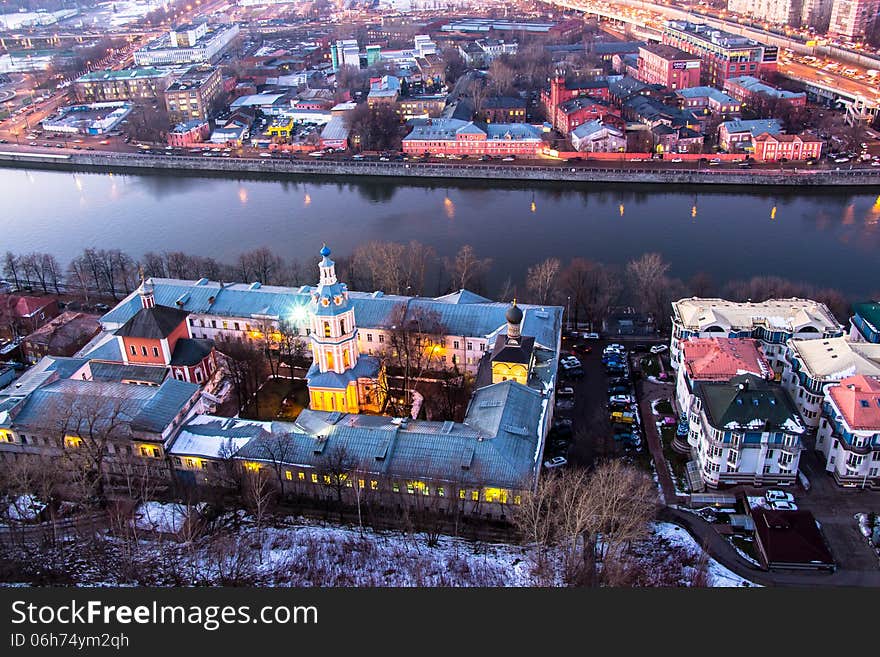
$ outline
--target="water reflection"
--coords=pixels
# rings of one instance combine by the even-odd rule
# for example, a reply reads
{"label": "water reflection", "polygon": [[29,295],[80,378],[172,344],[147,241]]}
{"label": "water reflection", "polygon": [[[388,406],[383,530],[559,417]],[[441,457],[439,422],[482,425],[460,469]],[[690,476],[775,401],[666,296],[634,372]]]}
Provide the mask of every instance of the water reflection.
{"label": "water reflection", "polygon": [[[267,245],[284,257],[304,260],[313,256],[314,240],[326,239],[341,257],[368,240],[419,241],[434,248],[440,257],[452,257],[463,244],[471,244],[480,256],[494,259],[486,289],[492,291],[509,277],[519,285],[527,268],[552,255],[565,263],[577,256],[620,266],[646,252],[657,251],[671,264],[670,276],[686,279],[703,270],[719,282],[771,274],[869,294],[875,285],[862,273],[876,267],[876,254],[880,244],[880,199],[875,191],[854,194],[851,190],[699,189],[672,186],[526,185],[513,182],[487,187],[480,181],[458,183],[330,180],[288,178],[272,180],[243,176],[233,179],[206,176],[73,173],[0,169],[0,194],[14,199],[14,211],[0,214],[3,241],[21,252],[49,251],[65,262],[87,246],[124,249],[137,259],[146,251],[172,248],[232,263],[242,251]],[[309,208],[308,212],[290,213],[286,208]],[[786,257],[780,257],[780,244],[786,244]],[[773,222],[772,239],[768,233],[768,217]]]}

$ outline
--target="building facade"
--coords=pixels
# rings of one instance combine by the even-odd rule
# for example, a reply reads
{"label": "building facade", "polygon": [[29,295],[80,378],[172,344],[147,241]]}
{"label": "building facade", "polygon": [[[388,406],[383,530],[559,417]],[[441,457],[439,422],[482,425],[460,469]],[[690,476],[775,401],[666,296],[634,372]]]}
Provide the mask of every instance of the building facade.
{"label": "building facade", "polygon": [[865,341],[873,343],[880,343],[880,302],[865,302],[854,304],[853,309],[854,313],[850,320],[850,337],[856,341]]}
{"label": "building facade", "polygon": [[674,46],[686,52],[700,57],[702,64],[702,79],[707,84],[720,87],[726,79],[740,75],[755,75],[776,70],[778,47],[762,44],[748,38],[722,31],[705,24],[697,24],[679,20],[666,22],[662,36],[662,43]]}
{"label": "building facade", "polygon": [[804,428],[798,414],[786,391],[777,383],[749,374],[737,375],[728,382],[698,382],[694,384],[692,408],[689,418],[689,444],[697,446],[692,451],[698,464],[700,476],[707,487],[716,488],[727,485],[746,484],[758,486],[792,484],[796,481]]}
{"label": "building facade", "polygon": [[164,98],[170,122],[174,124],[197,120],[205,121],[210,118],[215,102],[223,92],[221,71],[219,67],[203,66],[199,66],[191,68],[171,84],[164,92]]}
{"label": "building facade", "polygon": [[880,0],[834,0],[832,7],[831,19],[828,31],[832,34],[854,40],[864,39],[868,28],[875,19],[880,11]]}
{"label": "building facade", "polygon": [[478,124],[461,120],[440,118],[429,120],[414,126],[413,130],[402,140],[402,148],[405,153],[419,155],[427,153],[432,155],[479,156],[520,156],[532,159],[537,156],[544,143],[537,128],[527,124]]}
{"label": "building facade", "polygon": [[806,426],[814,430],[818,426],[821,413],[825,388],[851,376],[880,376],[880,345],[876,344],[852,341],[847,337],[836,337],[818,340],[791,339],[787,341],[786,365],[782,377],[782,383],[790,393]]}
{"label": "building facade", "polygon": [[790,107],[806,107],[806,92],[791,92],[768,84],[753,76],[737,76],[725,80],[723,87],[724,91],[738,100],[744,105],[759,106],[762,99],[768,99]]}
{"label": "building facade", "polygon": [[761,133],[753,139],[754,158],[759,161],[800,161],[820,158],[824,142],[817,137],[805,134],[801,135],[788,135]]}
{"label": "building facade", "polygon": [[699,86],[701,79],[701,62],[700,57],[689,53],[669,45],[659,44],[647,44],[639,49],[636,77],[645,83],[662,85],[668,89],[673,90]]}
{"label": "building facade", "polygon": [[160,99],[171,81],[172,73],[170,69],[148,67],[142,68],[123,69],[118,71],[108,70],[93,71],[82,76],[73,83],[78,102],[89,103],[111,101],[123,101],[146,102]]}
{"label": "building facade", "polygon": [[825,467],[839,484],[847,487],[880,488],[880,378],[861,375],[846,378],[835,384],[827,385],[824,391],[821,420],[818,429],[816,443],[817,448],[825,457]]}

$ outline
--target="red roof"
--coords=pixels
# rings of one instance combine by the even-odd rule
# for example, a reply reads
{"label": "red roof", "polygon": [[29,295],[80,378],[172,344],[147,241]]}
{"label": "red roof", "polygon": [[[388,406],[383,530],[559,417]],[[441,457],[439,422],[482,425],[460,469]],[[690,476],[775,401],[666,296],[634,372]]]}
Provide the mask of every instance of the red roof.
{"label": "red roof", "polygon": [[9,295],[0,295],[0,314],[22,318],[31,317],[37,312],[54,302],[53,298],[44,298],[7,294]]}
{"label": "red roof", "polygon": [[848,426],[854,430],[880,430],[880,379],[861,375],[844,378],[840,383],[829,388],[829,393],[843,416]]}
{"label": "red roof", "polygon": [[750,373],[763,378],[772,378],[772,370],[769,362],[760,348],[758,341],[750,338],[712,338],[692,338],[682,343],[682,362],[690,379],[705,381],[727,381],[740,374]]}

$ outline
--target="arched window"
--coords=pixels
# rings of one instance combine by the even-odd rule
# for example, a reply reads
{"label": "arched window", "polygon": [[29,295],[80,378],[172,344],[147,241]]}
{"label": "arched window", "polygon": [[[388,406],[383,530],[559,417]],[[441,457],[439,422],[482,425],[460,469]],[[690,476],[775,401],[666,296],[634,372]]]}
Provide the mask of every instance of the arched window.
{"label": "arched window", "polygon": [[343,364],[345,368],[347,368],[351,367],[351,362],[350,353],[348,349],[346,349],[343,353]]}
{"label": "arched window", "polygon": [[326,352],[327,369],[329,370],[333,370],[335,365],[334,360],[334,355],[331,351]]}
{"label": "arched window", "polygon": [[328,338],[331,337],[331,333],[330,324],[328,321],[324,321],[323,324],[324,337]]}
{"label": "arched window", "polygon": [[345,326],[345,321],[344,319],[340,319],[340,332],[341,334],[345,334],[346,331]]}

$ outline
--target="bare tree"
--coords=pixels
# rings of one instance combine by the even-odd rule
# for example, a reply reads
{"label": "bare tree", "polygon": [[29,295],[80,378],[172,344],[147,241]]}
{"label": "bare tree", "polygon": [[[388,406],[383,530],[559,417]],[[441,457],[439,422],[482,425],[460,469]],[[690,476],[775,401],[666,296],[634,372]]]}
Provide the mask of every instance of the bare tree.
{"label": "bare tree", "polygon": [[643,309],[652,315],[658,325],[667,311],[666,305],[670,283],[667,274],[669,266],[658,253],[647,253],[627,264],[627,273],[637,300]]}
{"label": "bare tree", "polygon": [[529,268],[527,274],[526,286],[529,292],[533,295],[532,298],[535,303],[542,305],[546,304],[551,301],[551,296],[554,289],[554,285],[560,269],[561,264],[558,258],[551,257]]}
{"label": "bare tree", "polygon": [[254,417],[259,417],[259,390],[267,375],[267,362],[263,350],[247,342],[239,342],[225,337],[217,342],[217,349],[225,358],[225,363],[231,381],[236,394],[239,410],[243,411],[250,402],[254,403],[249,413]]}
{"label": "bare tree", "polygon": [[3,267],[4,274],[7,278],[11,278],[16,288],[20,287],[19,270],[19,258],[11,251],[6,251],[4,255],[4,269]]}
{"label": "bare tree", "polygon": [[353,474],[359,467],[359,463],[353,454],[342,444],[335,444],[322,453],[318,467],[322,472],[321,483],[327,490],[332,492],[336,502],[340,523],[344,518],[344,497],[346,489],[356,486],[358,482],[354,481]]}
{"label": "bare tree", "polygon": [[576,327],[584,317],[592,329],[599,325],[618,296],[622,287],[619,278],[604,265],[580,258],[574,258],[560,275],[560,288],[571,300],[571,310]]}
{"label": "bare tree", "polygon": [[462,245],[454,259],[445,259],[445,265],[447,272],[452,280],[452,290],[468,289],[472,286],[477,287],[481,283],[481,279],[490,268],[492,263],[491,258],[482,259],[477,257],[472,245]]}

